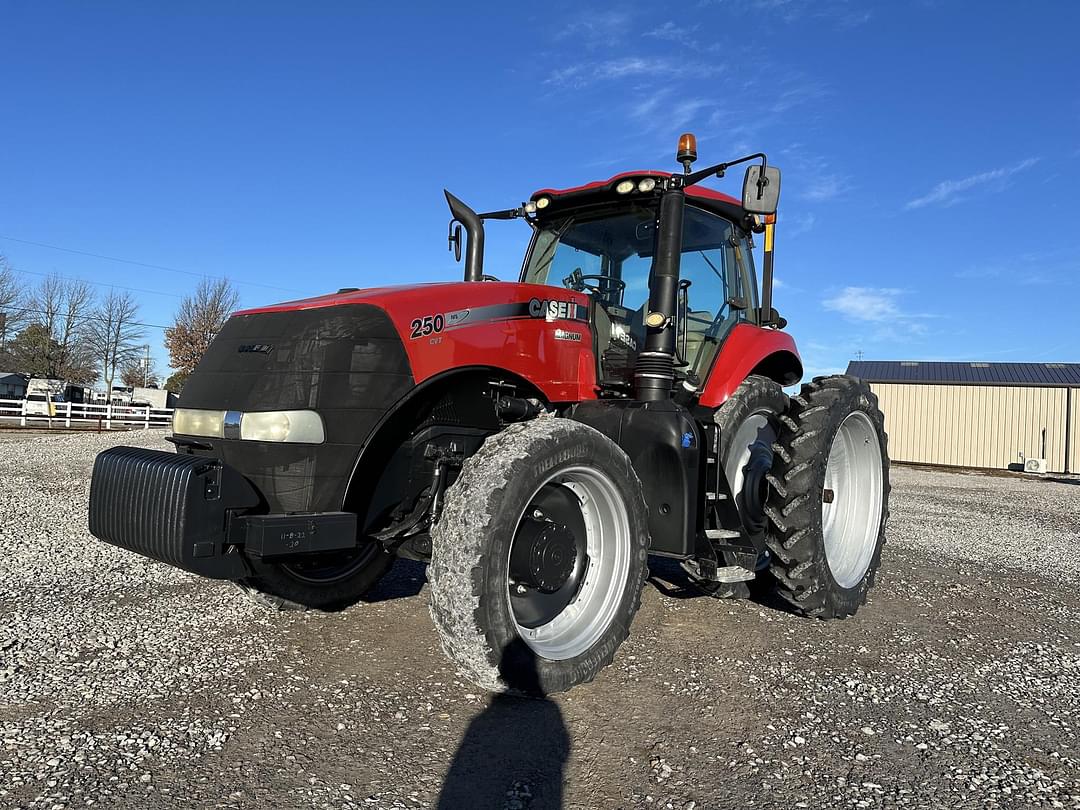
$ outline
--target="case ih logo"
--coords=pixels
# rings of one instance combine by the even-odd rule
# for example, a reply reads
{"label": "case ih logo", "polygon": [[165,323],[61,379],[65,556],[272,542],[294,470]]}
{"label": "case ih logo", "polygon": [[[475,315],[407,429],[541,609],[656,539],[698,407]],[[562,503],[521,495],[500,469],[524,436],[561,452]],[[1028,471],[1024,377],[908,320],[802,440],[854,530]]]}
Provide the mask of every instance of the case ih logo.
{"label": "case ih logo", "polygon": [[274,348],[274,346],[270,344],[246,344],[238,346],[238,353],[253,353],[268,354],[272,352]]}
{"label": "case ih logo", "polygon": [[543,300],[534,298],[529,301],[529,315],[534,318],[544,318],[549,321],[560,319],[576,319],[578,306],[574,302],[554,300]]}

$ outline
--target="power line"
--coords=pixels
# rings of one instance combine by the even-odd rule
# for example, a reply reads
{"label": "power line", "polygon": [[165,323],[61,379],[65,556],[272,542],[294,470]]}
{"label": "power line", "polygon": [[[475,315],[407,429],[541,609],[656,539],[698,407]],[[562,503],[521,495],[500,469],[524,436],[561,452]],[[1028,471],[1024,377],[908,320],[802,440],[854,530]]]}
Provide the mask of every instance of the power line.
{"label": "power line", "polygon": [[58,273],[46,273],[38,271],[34,271],[11,267],[10,269],[14,272],[28,274],[46,278],[53,277],[58,277],[65,280],[78,281],[97,286],[134,292],[159,295],[182,299],[184,296],[175,293],[131,287],[103,282],[98,282],[75,276],[68,276]]}
{"label": "power line", "polygon": [[[31,313],[37,315],[49,316],[50,315],[58,319],[62,319],[67,317],[66,312],[59,309],[55,312],[51,313],[48,311],[24,307],[12,307],[10,314],[16,314]],[[104,318],[90,314],[78,314],[73,319],[77,321],[90,321],[111,322],[115,323],[115,319]],[[135,321],[125,321],[124,324],[166,330],[174,327]]]}
{"label": "power line", "polygon": [[[14,237],[0,234],[0,239],[12,241],[59,251],[152,269],[162,270],[199,278],[208,278],[215,277],[210,274],[193,271],[100,254],[82,250],[69,248],[42,242]],[[247,281],[232,279],[234,283],[286,292],[303,294],[303,291],[293,289]]]}

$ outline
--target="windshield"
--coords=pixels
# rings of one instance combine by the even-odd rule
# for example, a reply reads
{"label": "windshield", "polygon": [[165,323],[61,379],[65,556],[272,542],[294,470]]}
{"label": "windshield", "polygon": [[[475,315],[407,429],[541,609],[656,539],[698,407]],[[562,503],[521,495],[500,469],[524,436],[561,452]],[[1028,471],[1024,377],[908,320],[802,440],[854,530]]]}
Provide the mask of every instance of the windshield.
{"label": "windshield", "polygon": [[[649,296],[649,282],[656,237],[656,211],[653,206],[624,206],[574,214],[540,225],[522,275],[523,282],[574,288],[589,293],[612,319],[625,324],[638,347],[644,343],[643,319]],[[745,319],[756,303],[749,244],[728,219],[689,204],[685,209],[680,275],[683,286],[679,309],[679,354],[688,367],[700,376],[706,374],[720,344],[733,326]]]}
{"label": "windshield", "polygon": [[573,215],[540,225],[522,277],[523,282],[563,286],[588,292],[606,306],[634,310],[641,308],[648,301],[648,281],[655,236],[655,207],[634,206]]}

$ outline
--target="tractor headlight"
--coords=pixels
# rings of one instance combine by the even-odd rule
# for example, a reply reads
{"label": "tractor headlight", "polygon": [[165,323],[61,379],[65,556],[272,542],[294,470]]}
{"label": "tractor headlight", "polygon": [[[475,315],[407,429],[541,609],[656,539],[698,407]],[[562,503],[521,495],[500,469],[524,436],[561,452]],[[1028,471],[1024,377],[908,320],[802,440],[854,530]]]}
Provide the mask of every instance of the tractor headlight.
{"label": "tractor headlight", "polygon": [[624,180],[618,183],[615,188],[616,193],[621,194],[626,194],[634,190],[635,186],[634,180]]}
{"label": "tractor headlight", "polygon": [[651,192],[656,186],[656,178],[644,178],[637,184],[638,191],[645,193]]}
{"label": "tractor headlight", "polygon": [[233,420],[239,415],[239,433],[237,437],[235,421],[230,421],[231,428],[227,438],[257,441],[318,444],[325,441],[325,432],[322,420],[317,412],[306,410],[238,413],[222,411],[177,408],[174,412],[172,422],[173,432],[177,434],[215,438],[226,438],[226,418]]}
{"label": "tractor headlight", "polygon": [[222,438],[223,434],[225,411],[219,411],[177,408],[173,413],[172,424],[172,431],[178,434]]}
{"label": "tractor headlight", "polygon": [[245,440],[316,444],[325,441],[325,434],[322,420],[318,413],[308,410],[296,410],[292,411],[250,412],[242,414],[240,424],[240,438]]}

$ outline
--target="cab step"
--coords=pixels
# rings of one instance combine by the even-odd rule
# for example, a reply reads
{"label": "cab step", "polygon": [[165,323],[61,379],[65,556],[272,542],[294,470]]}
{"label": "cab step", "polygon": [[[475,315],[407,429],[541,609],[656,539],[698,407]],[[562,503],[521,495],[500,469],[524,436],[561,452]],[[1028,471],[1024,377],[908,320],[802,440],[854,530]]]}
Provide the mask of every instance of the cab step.
{"label": "cab step", "polygon": [[707,538],[711,540],[736,539],[742,536],[741,532],[737,530],[721,529],[706,529],[704,533]]}
{"label": "cab step", "polygon": [[711,565],[702,566],[695,558],[682,561],[681,566],[692,578],[703,582],[722,583],[734,583],[750,581],[756,577],[756,572],[738,565],[733,565],[716,567]]}

